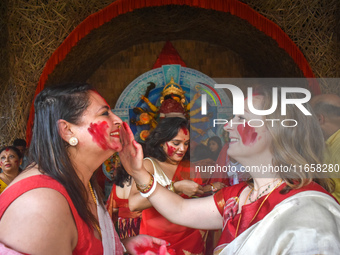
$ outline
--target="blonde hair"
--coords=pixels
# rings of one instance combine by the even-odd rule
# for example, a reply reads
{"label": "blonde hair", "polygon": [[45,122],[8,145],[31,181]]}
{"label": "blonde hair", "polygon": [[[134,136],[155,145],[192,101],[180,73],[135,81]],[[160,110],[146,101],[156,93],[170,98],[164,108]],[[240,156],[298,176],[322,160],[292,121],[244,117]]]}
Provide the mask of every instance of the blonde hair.
{"label": "blonde hair", "polygon": [[[300,167],[309,166],[312,164],[322,164],[325,144],[321,128],[317,119],[312,109],[308,103],[303,105],[313,115],[306,115],[299,109],[294,104],[286,104],[286,116],[281,116],[281,97],[279,88],[278,97],[278,102],[277,109],[271,114],[266,116],[266,119],[280,120],[275,122],[266,121],[266,126],[272,138],[271,150],[273,157],[272,166],[285,166],[291,169],[295,166],[297,171],[284,172],[280,172],[279,175],[287,184],[287,188],[285,192],[287,192],[291,189],[297,189],[307,185],[313,181],[318,183],[331,193],[334,189],[334,182],[329,178],[321,178],[320,174],[316,172],[306,171],[300,171]],[[257,87],[255,94],[263,97],[263,109],[269,109],[273,103],[271,89],[267,87]],[[299,94],[291,93],[286,96],[290,99],[299,98]],[[286,124],[283,126],[280,122],[284,120]]]}

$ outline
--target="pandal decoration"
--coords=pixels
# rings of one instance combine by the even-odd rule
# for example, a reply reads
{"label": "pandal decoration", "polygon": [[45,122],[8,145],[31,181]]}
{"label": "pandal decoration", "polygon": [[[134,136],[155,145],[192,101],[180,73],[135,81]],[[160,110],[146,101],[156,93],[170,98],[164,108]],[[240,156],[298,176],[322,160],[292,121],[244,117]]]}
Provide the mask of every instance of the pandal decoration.
{"label": "pandal decoration", "polygon": [[[188,119],[193,116],[200,112],[200,108],[195,109],[194,111],[190,111],[192,106],[199,97],[201,95],[198,91],[190,102],[187,101],[185,97],[185,92],[179,84],[175,82],[173,77],[171,77],[170,82],[165,85],[162,91],[160,96],[159,101],[162,104],[158,107],[151,102],[148,98],[149,92],[156,87],[154,83],[150,82],[145,94],[141,96],[141,100],[143,100],[148,106],[150,110],[143,108],[137,107],[132,110],[137,114],[141,114],[139,116],[139,120],[131,119],[131,123],[137,125],[149,125],[150,129],[148,130],[143,130],[139,135],[141,140],[144,141],[150,133],[157,125],[159,120],[163,118],[170,117],[180,117]],[[200,122],[204,122],[208,121],[208,117],[203,117],[199,119],[191,119],[195,123]],[[200,133],[204,133],[205,132],[197,128],[194,130]]]}

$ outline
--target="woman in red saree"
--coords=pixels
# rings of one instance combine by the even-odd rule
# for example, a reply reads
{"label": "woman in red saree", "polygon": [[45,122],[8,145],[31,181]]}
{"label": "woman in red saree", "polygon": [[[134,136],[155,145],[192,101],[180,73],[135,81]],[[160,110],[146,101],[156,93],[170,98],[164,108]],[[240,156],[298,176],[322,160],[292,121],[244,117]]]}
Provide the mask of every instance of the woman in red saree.
{"label": "woman in red saree", "polygon": [[[175,195],[157,184],[143,168],[142,160],[142,151],[134,141],[131,132],[127,130],[122,131],[122,138],[124,145],[123,151],[128,149],[135,148],[135,152],[131,155],[125,154],[121,159],[126,169],[139,186],[149,182],[151,187],[147,194],[149,202],[163,215],[172,222],[189,227],[204,229],[222,229],[222,235],[214,254],[337,254],[340,249],[340,206],[330,193],[334,188],[334,184],[327,174],[322,176],[314,167],[322,164],[321,159],[323,155],[323,139],[321,129],[315,116],[306,115],[300,110],[301,106],[311,112],[309,104],[300,104],[298,108],[293,104],[283,105],[287,108],[286,115],[281,115],[281,101],[275,111],[265,116],[252,113],[246,101],[244,114],[236,114],[233,119],[233,126],[229,121],[228,128],[230,139],[228,154],[242,164],[250,173],[253,180],[225,188],[213,195],[208,197],[187,200]],[[272,94],[268,90],[264,89],[247,98],[255,109],[269,109],[273,105]],[[288,95],[291,103],[301,101],[301,95],[292,94]],[[286,127],[292,119],[298,123],[294,126]],[[267,120],[277,120],[271,123]],[[261,121],[266,124],[260,126]]]}
{"label": "woman in red saree", "polygon": [[116,225],[119,236],[122,239],[138,235],[139,233],[141,218],[141,212],[137,211],[136,212],[132,212],[129,210],[128,201],[129,194],[131,189],[132,179],[121,165],[116,168],[116,173],[113,180],[114,184],[113,184],[111,192],[106,204],[106,208],[114,224]]}
{"label": "woman in red saree", "polygon": [[[200,179],[194,179],[190,178],[190,162],[185,159],[187,154],[190,140],[186,119],[178,117],[166,118],[162,120],[149,136],[146,141],[146,157],[143,162],[145,169],[154,176],[155,180],[161,185],[185,198],[203,194],[203,189],[200,183]],[[170,222],[157,212],[152,206],[146,197],[142,197],[136,186],[132,185],[129,201],[130,210],[143,210],[140,230],[140,234],[152,233],[153,236],[161,238],[169,242],[170,244],[169,248],[175,251],[177,255],[186,254],[204,254],[205,248],[205,232],[203,231],[177,225]]]}
{"label": "woman in red saree", "polygon": [[[34,105],[35,111],[33,133],[29,151],[29,166],[17,176],[0,196],[0,254],[13,254],[60,255],[94,255],[111,254],[122,255],[124,251],[123,243],[129,254],[140,255],[140,250],[152,246],[164,245],[164,250],[166,242],[149,236],[138,236],[125,239],[121,243],[110,218],[103,204],[99,186],[93,172],[113,153],[121,151],[120,133],[122,122],[120,118],[113,114],[105,99],[98,94],[93,87],[85,83],[71,83],[69,84],[57,85],[46,88],[36,97]],[[12,161],[6,161],[5,166],[10,167]],[[19,167],[19,158],[15,164]]]}

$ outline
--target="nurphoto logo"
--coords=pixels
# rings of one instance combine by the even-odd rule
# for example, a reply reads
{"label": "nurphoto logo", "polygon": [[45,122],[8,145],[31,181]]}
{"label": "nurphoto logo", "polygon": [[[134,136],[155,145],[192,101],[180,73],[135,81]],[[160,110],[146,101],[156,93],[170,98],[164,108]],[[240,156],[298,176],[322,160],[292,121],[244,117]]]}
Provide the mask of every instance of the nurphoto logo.
{"label": "nurphoto logo", "polygon": [[[304,115],[312,115],[305,107],[303,104],[306,103],[311,99],[311,95],[310,91],[304,88],[294,87],[280,87],[282,88],[274,87],[272,89],[272,106],[268,109],[256,109],[253,104],[253,88],[248,86],[247,91],[247,96],[246,100],[249,111],[254,114],[260,116],[265,116],[273,113],[277,109],[278,105],[278,89],[280,89],[281,99],[281,115],[284,116],[286,115],[286,109],[288,104],[294,105],[301,110]],[[271,123],[274,127],[274,123],[280,121],[282,126],[287,127],[294,127],[299,123],[293,119],[285,119],[281,121],[277,119],[253,119],[246,121],[244,120],[240,122],[233,122],[233,120],[219,119],[213,119],[213,128],[217,125],[224,125],[228,123],[232,126],[234,124],[243,124],[245,127],[246,123],[252,127],[258,127],[263,126],[265,122]],[[233,115],[244,115],[244,106],[245,98],[243,93],[241,89],[234,85],[228,84],[215,84],[214,88],[221,89],[227,89],[231,92],[233,100]],[[201,101],[202,102],[201,113],[203,115],[207,115],[207,99],[206,94],[201,94]],[[289,99],[286,95],[290,93],[297,93],[305,95],[303,98],[299,98]],[[211,93],[208,94],[212,97]]]}

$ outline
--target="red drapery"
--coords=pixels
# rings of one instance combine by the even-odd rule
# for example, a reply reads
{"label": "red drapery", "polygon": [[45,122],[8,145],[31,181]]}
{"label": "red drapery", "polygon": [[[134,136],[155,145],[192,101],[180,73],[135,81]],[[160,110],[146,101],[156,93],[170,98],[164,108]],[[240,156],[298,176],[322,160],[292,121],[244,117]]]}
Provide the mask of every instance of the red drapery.
{"label": "red drapery", "polygon": [[[229,13],[247,21],[256,28],[272,38],[277,42],[279,47],[283,48],[292,58],[302,71],[305,77],[310,78],[316,78],[303,54],[290,38],[283,31],[280,27],[255,11],[247,5],[237,0],[160,0],[156,1],[140,0],[117,0],[102,10],[89,16],[75,28],[51,56],[47,62],[40,78],[35,93],[34,98],[43,89],[49,74],[51,74],[58,63],[60,63],[77,43],[94,29],[99,27],[105,23],[120,15],[133,11],[135,9],[168,5],[185,5],[193,7],[208,9]],[[26,136],[27,143],[30,143],[31,137],[31,130],[33,125],[34,111],[33,103],[30,110],[30,115],[27,123]],[[310,88],[315,95],[321,93],[318,83],[310,83]]]}
{"label": "red drapery", "polygon": [[173,46],[171,42],[167,41],[164,46],[155,63],[153,67],[153,69],[155,69],[160,67],[163,65],[176,64],[186,67],[186,65],[180,56],[177,51]]}

